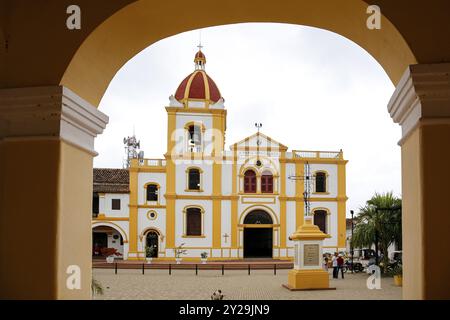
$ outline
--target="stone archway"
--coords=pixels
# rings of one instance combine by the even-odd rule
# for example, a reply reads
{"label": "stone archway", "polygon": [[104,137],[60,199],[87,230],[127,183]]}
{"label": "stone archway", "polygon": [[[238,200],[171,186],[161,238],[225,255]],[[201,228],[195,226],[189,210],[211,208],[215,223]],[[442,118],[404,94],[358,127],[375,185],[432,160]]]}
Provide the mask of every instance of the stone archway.
{"label": "stone archway", "polygon": [[[361,0],[348,0],[344,2],[329,0],[304,1],[288,0],[283,7],[274,2],[249,1],[244,4],[238,0],[230,0],[225,7],[215,2],[201,1],[195,6],[181,0],[169,3],[160,3],[156,9],[152,0],[139,0],[134,2],[123,8],[103,22],[97,29],[86,38],[73,57],[62,78],[60,84],[73,90],[93,105],[98,105],[112,78],[123,65],[142,50],[161,39],[187,31],[204,27],[250,22],[273,22],[303,25],[325,29],[339,34],[355,42],[367,51],[382,65],[394,84],[398,82],[408,65],[418,63],[404,38],[389,20],[382,16],[382,29],[374,31],[366,27],[368,3]],[[175,20],[164,24],[166,14],[174,7],[184,15],[183,21]],[[205,14],[208,12],[220,12],[220,14]],[[233,8],[239,7],[238,12]]]}
{"label": "stone archway", "polygon": [[[90,277],[89,234],[92,169],[93,139],[106,125],[108,118],[95,110],[109,82],[124,63],[147,46],[165,37],[201,27],[243,22],[278,22],[308,25],[336,32],[365,48],[383,67],[397,87],[389,106],[390,115],[403,127],[402,150],[403,204],[404,216],[404,298],[448,298],[450,278],[446,268],[450,261],[442,252],[448,250],[450,217],[440,204],[449,192],[450,169],[446,163],[450,150],[440,147],[450,142],[450,86],[448,82],[450,50],[446,36],[445,21],[439,14],[448,10],[412,4],[412,13],[405,21],[402,3],[385,5],[395,26],[383,16],[383,30],[371,31],[365,29],[367,1],[350,0],[343,3],[330,0],[286,0],[283,6],[273,2],[231,0],[226,2],[201,0],[196,7],[182,0],[159,3],[156,9],[151,0],[125,0],[104,9],[84,1],[92,19],[75,38],[58,24],[61,19],[38,21],[22,11],[36,12],[40,7],[38,1],[22,8],[12,2],[5,12],[13,14],[5,34],[11,33],[13,41],[8,54],[0,49],[0,60],[8,59],[0,74],[1,88],[0,96],[0,123],[9,123],[6,131],[0,131],[0,192],[5,200],[0,203],[2,225],[9,226],[0,232],[0,243],[14,243],[14,246],[0,247],[0,254],[9,258],[0,268],[4,275],[20,271],[12,261],[20,261],[20,247],[29,245],[16,238],[16,229],[31,233],[36,225],[42,226],[46,241],[56,246],[30,248],[43,254],[34,260],[37,277],[28,271],[1,280],[0,295],[9,298],[88,298]],[[76,292],[65,289],[63,275],[68,264],[76,262],[87,276],[82,285],[86,289]],[[34,216],[29,216],[25,225],[21,219],[29,208],[21,205],[23,185],[16,181],[28,181],[28,187],[36,191],[27,200],[38,204]],[[82,136],[70,135],[59,125],[69,119],[84,129]],[[63,2],[53,2],[44,8],[52,17],[65,10]],[[36,116],[32,120],[12,109],[25,106],[32,109]],[[167,19],[166,15],[175,7],[183,13],[183,20]],[[31,108],[36,105],[53,106],[49,113]],[[42,164],[38,172],[30,163],[30,154],[33,162]],[[424,17],[422,9],[429,9],[430,14]],[[426,264],[430,260],[442,261],[438,264]],[[41,181],[46,181],[47,188],[41,188]],[[46,50],[31,50],[38,45]],[[41,32],[43,37],[36,37],[36,32]],[[432,37],[440,32],[441,37]]]}

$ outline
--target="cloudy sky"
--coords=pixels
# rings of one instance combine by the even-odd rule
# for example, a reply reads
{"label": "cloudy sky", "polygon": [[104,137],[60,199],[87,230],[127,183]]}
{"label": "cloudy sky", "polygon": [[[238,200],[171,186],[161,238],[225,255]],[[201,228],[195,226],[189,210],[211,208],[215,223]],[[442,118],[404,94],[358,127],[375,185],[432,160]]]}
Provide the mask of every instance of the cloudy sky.
{"label": "cloudy sky", "polygon": [[[227,146],[255,133],[254,122],[263,123],[262,132],[288,146],[290,150],[343,150],[347,160],[347,192],[349,199],[346,208],[356,210],[376,192],[392,191],[401,197],[400,148],[397,143],[400,138],[400,127],[391,120],[386,107],[394,88],[385,72],[375,59],[353,42],[334,33],[319,29],[294,25],[250,23],[202,29],[201,36],[207,60],[206,70],[216,83],[226,101],[225,105],[228,111],[226,140]],[[105,131],[96,141],[96,149],[99,153],[94,162],[95,167],[122,167],[124,157],[123,138],[132,134],[134,129],[147,158],[162,158],[166,148],[167,115],[164,107],[168,104],[168,97],[173,94],[182,79],[194,70],[193,60],[200,37],[200,31],[192,31],[170,37],[152,45],[130,60],[117,74],[111,83],[100,105],[100,110],[110,116],[110,122]]]}

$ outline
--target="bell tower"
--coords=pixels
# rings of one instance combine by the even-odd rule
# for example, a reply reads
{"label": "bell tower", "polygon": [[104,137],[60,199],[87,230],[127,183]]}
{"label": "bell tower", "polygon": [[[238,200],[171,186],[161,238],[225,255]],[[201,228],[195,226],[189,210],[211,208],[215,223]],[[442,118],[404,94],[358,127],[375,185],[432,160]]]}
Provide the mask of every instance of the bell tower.
{"label": "bell tower", "polygon": [[224,100],[216,84],[205,71],[206,63],[206,57],[202,50],[201,44],[194,58],[194,71],[183,80],[178,87],[175,94],[169,98],[170,102],[166,109],[168,113],[168,122],[167,153],[172,155],[179,156],[186,154],[197,154],[205,156],[212,156],[221,154],[224,150],[226,125],[226,112],[224,104]]}

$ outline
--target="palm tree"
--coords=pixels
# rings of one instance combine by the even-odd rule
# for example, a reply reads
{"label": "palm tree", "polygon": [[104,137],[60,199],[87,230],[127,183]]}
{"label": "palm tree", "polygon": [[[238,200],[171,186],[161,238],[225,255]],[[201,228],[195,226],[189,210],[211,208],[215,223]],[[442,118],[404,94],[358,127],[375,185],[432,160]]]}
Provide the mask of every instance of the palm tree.
{"label": "palm tree", "polygon": [[360,211],[355,219],[355,229],[352,240],[353,246],[360,247],[371,247],[375,245],[376,249],[380,248],[383,253],[382,263],[385,267],[389,262],[388,251],[388,247],[394,243],[401,247],[401,199],[394,196],[392,192],[388,192],[382,194],[376,193],[371,199],[367,201],[365,206],[360,208]]}

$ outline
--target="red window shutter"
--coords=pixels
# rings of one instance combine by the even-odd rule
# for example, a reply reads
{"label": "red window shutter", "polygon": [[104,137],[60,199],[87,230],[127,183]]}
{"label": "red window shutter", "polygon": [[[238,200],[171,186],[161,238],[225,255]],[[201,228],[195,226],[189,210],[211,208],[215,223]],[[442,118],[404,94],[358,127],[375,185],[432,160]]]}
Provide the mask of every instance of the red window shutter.
{"label": "red window shutter", "polygon": [[248,177],[244,177],[244,192],[249,192],[250,187],[249,186],[249,179]]}
{"label": "red window shutter", "polygon": [[244,177],[244,192],[247,193],[255,193],[256,191],[256,175],[254,171],[250,170],[249,170],[245,172]]}
{"label": "red window shutter", "polygon": [[186,230],[186,235],[195,236],[199,236],[202,234],[201,217],[201,210],[198,208],[188,208],[186,214],[186,225],[187,223]]}
{"label": "red window shutter", "polygon": [[261,180],[261,189],[262,193],[273,193],[273,176],[270,174],[263,174]]}
{"label": "red window shutter", "polygon": [[251,185],[250,192],[254,193],[255,191],[256,193],[256,177],[251,177]]}
{"label": "red window shutter", "polygon": [[269,193],[273,193],[273,178],[271,175],[268,179],[267,186],[267,192]]}

